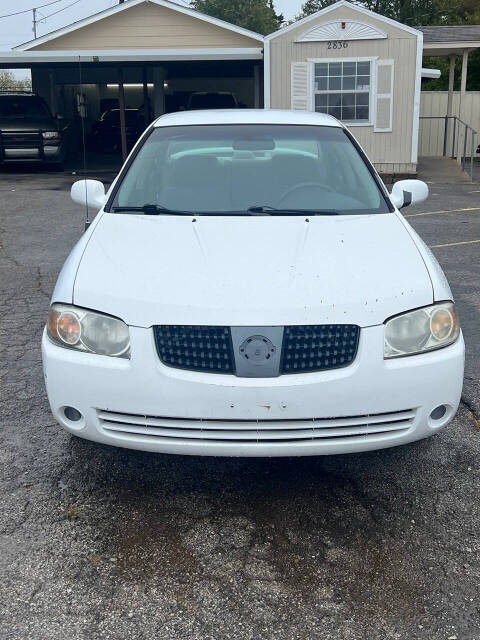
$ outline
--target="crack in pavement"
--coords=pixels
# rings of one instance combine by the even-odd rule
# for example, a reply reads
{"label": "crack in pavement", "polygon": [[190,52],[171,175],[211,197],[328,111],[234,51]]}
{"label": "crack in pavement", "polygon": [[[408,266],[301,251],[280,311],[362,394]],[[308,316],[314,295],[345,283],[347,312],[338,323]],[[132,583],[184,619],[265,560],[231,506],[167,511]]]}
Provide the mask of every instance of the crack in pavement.
{"label": "crack in pavement", "polygon": [[469,416],[476,426],[480,428],[480,417],[478,413],[471,402],[467,399],[465,395],[462,395],[460,404],[464,406]]}

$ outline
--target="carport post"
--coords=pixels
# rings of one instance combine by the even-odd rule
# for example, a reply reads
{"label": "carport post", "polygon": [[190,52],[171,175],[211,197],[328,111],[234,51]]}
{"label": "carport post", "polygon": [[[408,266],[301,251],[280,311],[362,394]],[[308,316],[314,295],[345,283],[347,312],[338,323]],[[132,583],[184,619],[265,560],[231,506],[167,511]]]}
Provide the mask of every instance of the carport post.
{"label": "carport post", "polygon": [[443,155],[446,156],[447,142],[448,136],[449,120],[452,115],[453,97],[455,71],[456,55],[452,54],[450,57],[449,78],[448,88],[447,111],[445,122],[444,142]]}
{"label": "carport post", "polygon": [[151,118],[150,109],[150,105],[148,91],[148,83],[147,68],[144,66],[142,70],[143,78],[142,83],[143,81],[143,109],[144,113],[145,127],[147,127],[150,123],[150,116]]}
{"label": "carport post", "polygon": [[55,74],[54,70],[49,70],[49,92],[50,108],[53,115],[55,116],[57,113],[56,95],[55,88]]}
{"label": "carport post", "polygon": [[118,70],[119,88],[119,99],[120,121],[121,144],[122,152],[122,158],[124,162],[127,155],[126,123],[125,112],[125,97],[123,79],[123,71],[120,67]]}
{"label": "carport post", "polygon": [[155,67],[153,70],[154,94],[154,113],[155,117],[159,117],[165,113],[165,101],[164,82],[166,78],[166,72],[164,68],[160,67]]}
{"label": "carport post", "polygon": [[475,133],[473,129],[471,131],[471,147],[470,168],[470,176],[472,183],[473,181],[473,169],[474,165],[475,145]]}
{"label": "carport post", "polygon": [[455,69],[456,55],[452,54],[450,57],[449,78],[448,89],[447,114],[447,116],[451,116],[452,114],[453,95],[455,74]]}
{"label": "carport post", "polygon": [[254,105],[255,109],[260,109],[260,68],[258,64],[254,64]]}
{"label": "carport post", "polygon": [[462,108],[466,92],[467,74],[468,68],[469,50],[465,49],[463,52],[462,65],[461,79],[460,96],[460,103],[458,116],[462,119]]}

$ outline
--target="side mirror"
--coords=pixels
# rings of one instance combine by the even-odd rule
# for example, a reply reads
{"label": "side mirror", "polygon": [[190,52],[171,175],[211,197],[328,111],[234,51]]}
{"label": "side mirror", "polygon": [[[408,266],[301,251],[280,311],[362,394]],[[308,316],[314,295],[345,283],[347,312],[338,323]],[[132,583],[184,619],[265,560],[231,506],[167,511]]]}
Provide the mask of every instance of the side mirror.
{"label": "side mirror", "polygon": [[426,200],[429,194],[429,188],[422,180],[408,179],[396,182],[393,186],[390,196],[392,202],[396,207],[400,209],[407,206],[420,203]]}
{"label": "side mirror", "polygon": [[56,117],[57,120],[63,120],[64,118],[65,117],[61,114],[57,114]]}
{"label": "side mirror", "polygon": [[74,202],[81,205],[90,207],[98,210],[102,208],[106,201],[106,197],[104,185],[100,182],[96,180],[79,180],[74,183],[71,188],[71,197]]}

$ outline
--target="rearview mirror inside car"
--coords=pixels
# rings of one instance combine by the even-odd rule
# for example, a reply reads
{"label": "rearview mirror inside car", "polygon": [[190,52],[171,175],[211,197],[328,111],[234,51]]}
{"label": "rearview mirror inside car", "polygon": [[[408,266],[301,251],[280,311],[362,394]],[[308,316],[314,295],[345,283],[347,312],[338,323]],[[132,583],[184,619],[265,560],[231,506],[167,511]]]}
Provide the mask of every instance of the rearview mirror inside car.
{"label": "rearview mirror inside car", "polygon": [[99,210],[106,203],[106,197],[104,185],[100,181],[94,180],[79,180],[74,183],[71,188],[71,197],[73,202]]}
{"label": "rearview mirror inside car", "polygon": [[400,209],[407,206],[420,203],[426,200],[429,194],[429,188],[422,180],[411,179],[397,181],[393,186],[390,196],[392,202],[396,207]]}
{"label": "rearview mirror inside car", "polygon": [[263,151],[274,150],[276,147],[275,141],[269,137],[247,137],[245,138],[238,138],[233,140],[233,144],[232,146],[235,151]]}

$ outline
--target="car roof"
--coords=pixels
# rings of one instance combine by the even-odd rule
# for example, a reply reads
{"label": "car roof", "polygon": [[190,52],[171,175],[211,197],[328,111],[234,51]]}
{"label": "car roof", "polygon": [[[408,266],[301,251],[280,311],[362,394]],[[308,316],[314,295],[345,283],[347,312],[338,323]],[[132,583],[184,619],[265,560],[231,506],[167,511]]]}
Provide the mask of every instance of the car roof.
{"label": "car roof", "polygon": [[343,126],[339,121],[330,115],[304,111],[253,109],[225,109],[223,110],[202,110],[177,112],[161,116],[153,123],[153,127],[171,126],[241,124],[269,124],[326,126],[343,128]]}

